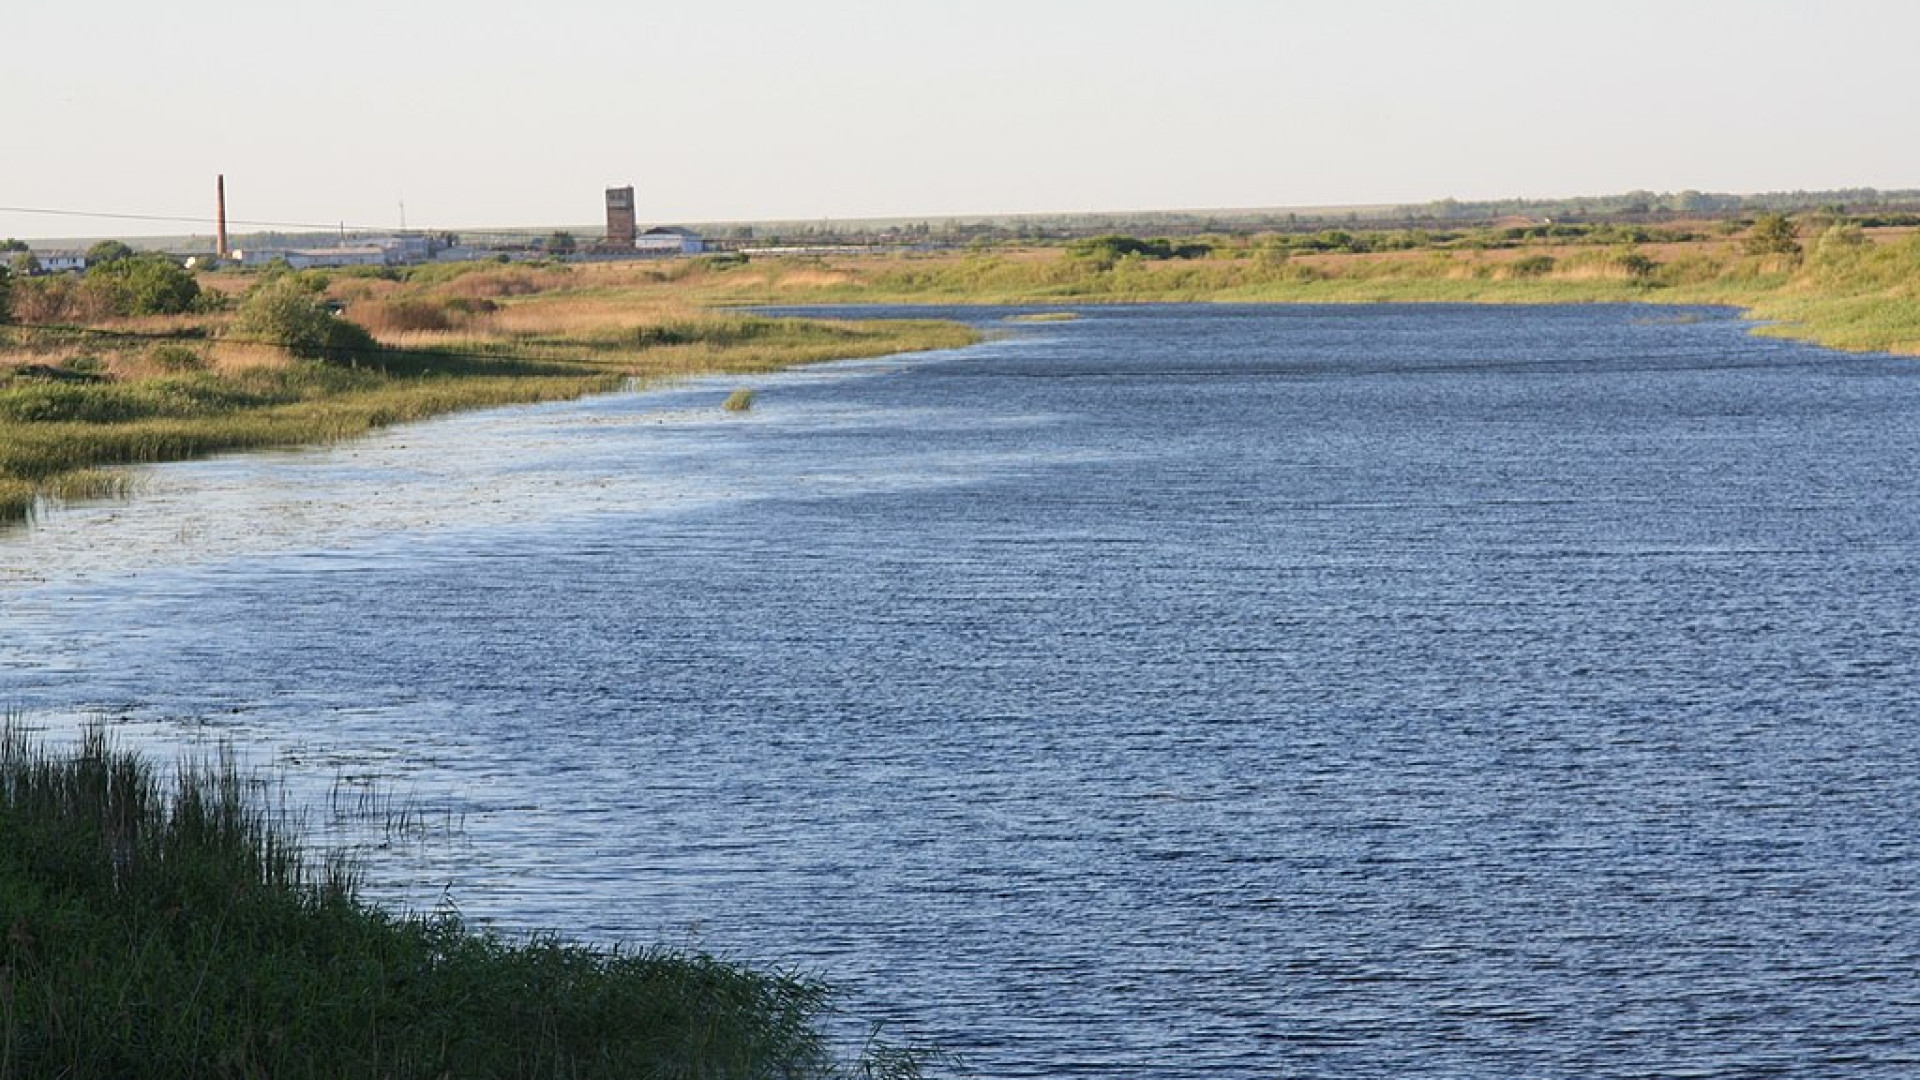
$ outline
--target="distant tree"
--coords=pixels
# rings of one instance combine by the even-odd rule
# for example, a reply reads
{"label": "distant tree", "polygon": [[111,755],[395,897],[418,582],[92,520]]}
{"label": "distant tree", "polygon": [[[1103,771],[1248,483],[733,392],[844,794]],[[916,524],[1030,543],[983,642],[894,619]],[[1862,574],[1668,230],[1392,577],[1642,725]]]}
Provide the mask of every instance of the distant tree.
{"label": "distant tree", "polygon": [[8,268],[15,274],[21,276],[30,276],[37,273],[41,270],[41,265],[33,252],[29,249],[12,249],[12,253],[7,263]]}
{"label": "distant tree", "polygon": [[0,326],[12,322],[12,273],[4,267],[0,267]]}
{"label": "distant tree", "polygon": [[89,267],[107,264],[133,257],[136,253],[129,245],[117,240],[102,240],[92,245],[86,252],[86,259]]}
{"label": "distant tree", "polygon": [[192,274],[166,257],[157,255],[137,255],[115,259],[90,266],[87,272],[88,287],[96,292],[116,315],[131,316],[181,313],[191,310],[200,295],[199,284]]}
{"label": "distant tree", "polygon": [[22,241],[16,238],[9,238],[5,241],[0,243],[0,252],[25,252],[31,250],[29,245]]}
{"label": "distant tree", "polygon": [[1796,238],[1796,230],[1792,221],[1786,215],[1778,213],[1766,213],[1757,218],[1745,241],[1745,250],[1752,255],[1799,255],[1802,249]]}
{"label": "distant tree", "polygon": [[1067,252],[1071,256],[1107,262],[1130,256],[1161,261],[1174,256],[1174,249],[1167,240],[1144,240],[1123,234],[1105,234],[1076,240],[1068,245]]}
{"label": "distant tree", "polygon": [[545,248],[550,253],[559,255],[572,254],[577,250],[577,243],[575,237],[569,232],[561,230],[552,233],[545,242]]}

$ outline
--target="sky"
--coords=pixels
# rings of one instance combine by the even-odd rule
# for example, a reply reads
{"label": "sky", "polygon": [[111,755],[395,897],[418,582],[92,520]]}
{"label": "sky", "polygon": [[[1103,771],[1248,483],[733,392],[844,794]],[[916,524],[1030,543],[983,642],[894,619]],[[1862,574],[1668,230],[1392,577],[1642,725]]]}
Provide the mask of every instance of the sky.
{"label": "sky", "polygon": [[1287,0],[710,0],[664,4],[653,0],[344,0],[296,5],[228,0],[32,0],[4,17],[9,97],[0,141],[0,237],[129,236],[211,232],[211,225],[22,213],[22,209],[212,218],[214,175],[224,173],[234,220],[391,229],[433,228],[598,225],[604,187],[634,185],[642,223],[1350,205],[1696,189],[1722,192],[1920,187],[1920,96],[1911,83],[1920,6],[1908,0]]}

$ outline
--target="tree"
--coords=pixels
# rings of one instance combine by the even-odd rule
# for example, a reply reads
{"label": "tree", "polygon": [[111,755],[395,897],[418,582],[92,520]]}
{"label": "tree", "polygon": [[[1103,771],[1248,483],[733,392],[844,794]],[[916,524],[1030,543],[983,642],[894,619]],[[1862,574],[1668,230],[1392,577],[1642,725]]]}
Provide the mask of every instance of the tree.
{"label": "tree", "polygon": [[1757,218],[1746,239],[1745,248],[1748,254],[1761,256],[1781,254],[1788,255],[1799,255],[1802,249],[1796,238],[1796,230],[1792,221],[1782,213],[1767,213]]}
{"label": "tree", "polygon": [[545,245],[547,252],[557,255],[564,255],[573,253],[577,247],[575,238],[567,231],[562,230],[553,232],[548,238]]}
{"label": "tree", "polygon": [[240,306],[233,327],[248,339],[284,346],[293,356],[310,359],[349,360],[378,346],[364,328],[336,316],[323,300],[291,274],[273,274],[250,291]]}
{"label": "tree", "polygon": [[109,260],[89,267],[87,274],[89,287],[95,289],[114,313],[125,316],[183,313],[192,309],[200,294],[199,284],[192,274],[165,257],[157,255],[137,255]]}
{"label": "tree", "polygon": [[29,245],[19,239],[10,237],[5,241],[0,243],[0,252],[29,252],[31,249]]}
{"label": "tree", "polygon": [[13,250],[6,266],[16,275],[24,277],[38,273],[41,269],[41,265],[31,249],[23,249]]}
{"label": "tree", "polygon": [[92,245],[86,252],[86,260],[89,267],[109,264],[133,257],[135,253],[131,247],[119,240],[102,240]]}
{"label": "tree", "polygon": [[12,275],[6,267],[0,267],[0,326],[12,321]]}

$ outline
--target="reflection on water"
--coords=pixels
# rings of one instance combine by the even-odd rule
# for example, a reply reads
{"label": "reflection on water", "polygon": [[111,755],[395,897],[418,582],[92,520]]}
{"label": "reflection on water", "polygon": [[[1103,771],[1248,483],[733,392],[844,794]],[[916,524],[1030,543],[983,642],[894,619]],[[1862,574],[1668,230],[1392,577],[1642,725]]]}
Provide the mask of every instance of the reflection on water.
{"label": "reflection on water", "polygon": [[441,420],[335,448],[157,468],[136,503],[75,508],[0,539],[0,697],[49,723],[103,709],[143,741],[229,736],[321,799],[340,773],[416,794],[442,834],[373,851],[380,895],[426,908],[447,895],[472,917],[602,939],[663,940],[828,972],[855,984],[863,1012],[961,1049],[982,1076],[1907,1076],[1920,1056],[1917,685],[1920,386],[1907,363],[1755,340],[1719,311],[1656,324],[1630,308],[1199,308],[1096,309],[954,354],[844,365],[763,379],[751,414],[719,410],[734,380]]}

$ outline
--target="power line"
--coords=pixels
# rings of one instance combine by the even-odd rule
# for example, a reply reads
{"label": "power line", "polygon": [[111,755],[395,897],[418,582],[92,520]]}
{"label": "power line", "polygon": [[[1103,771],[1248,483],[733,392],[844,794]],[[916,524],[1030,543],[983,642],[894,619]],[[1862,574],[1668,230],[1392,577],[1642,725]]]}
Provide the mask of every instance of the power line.
{"label": "power line", "polygon": [[[218,218],[185,215],[166,215],[53,208],[39,208],[0,206],[0,213],[4,213],[186,224],[218,225]],[[382,226],[347,225],[339,222],[328,223],[292,222],[228,218],[228,224],[254,227],[295,229],[332,232],[344,228],[357,232],[393,231]]]}

